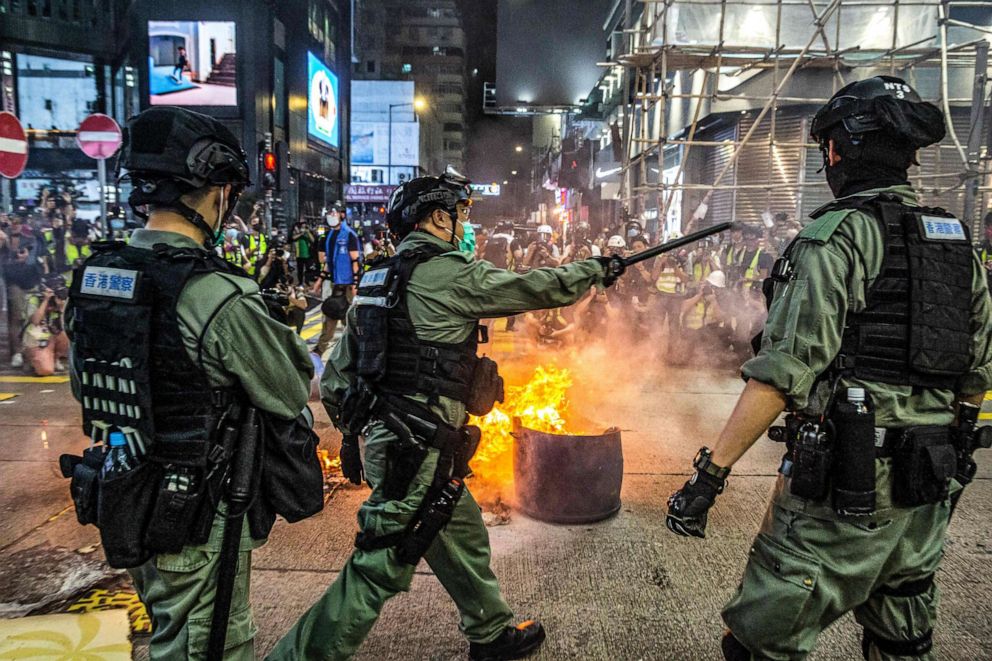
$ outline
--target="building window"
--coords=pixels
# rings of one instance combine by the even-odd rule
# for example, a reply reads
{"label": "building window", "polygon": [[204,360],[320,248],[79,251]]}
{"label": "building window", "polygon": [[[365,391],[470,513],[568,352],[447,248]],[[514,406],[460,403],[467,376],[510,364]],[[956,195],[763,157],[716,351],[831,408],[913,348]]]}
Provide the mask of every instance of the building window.
{"label": "building window", "polygon": [[367,73],[375,73],[376,69],[376,62],[373,60],[369,60],[366,64],[366,69]]}
{"label": "building window", "polygon": [[432,18],[440,18],[442,14],[440,9],[436,8],[430,8],[428,11],[428,16]]}
{"label": "building window", "polygon": [[402,73],[407,74],[411,73],[412,71],[412,65],[409,63],[406,63],[402,64]]}

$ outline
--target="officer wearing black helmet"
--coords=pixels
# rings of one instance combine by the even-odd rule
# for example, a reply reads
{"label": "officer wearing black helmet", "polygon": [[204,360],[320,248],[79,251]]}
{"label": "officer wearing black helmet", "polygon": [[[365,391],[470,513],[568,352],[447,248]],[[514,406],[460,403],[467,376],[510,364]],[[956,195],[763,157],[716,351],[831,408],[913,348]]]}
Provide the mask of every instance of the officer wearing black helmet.
{"label": "officer wearing black helmet", "polygon": [[[119,165],[133,186],[129,203],[147,222],[127,243],[100,243],[74,277],[68,312],[73,392],[83,405],[84,432],[116,456],[108,473],[92,447],[81,460],[66,457],[79,522],[97,524],[109,564],[128,568],[152,621],[150,659],[202,659],[206,656],[221,563],[221,543],[226,523],[223,478],[240,440],[222,438],[221,428],[238,425],[233,410],[253,406],[274,419],[293,420],[306,407],[313,368],[306,347],[292,329],[269,318],[255,282],[213,253],[215,238],[249,180],[248,160],[233,134],[214,118],[179,108],[157,106],[128,120]],[[236,567],[223,659],[254,659],[253,639],[256,631],[248,600],[251,550],[264,542],[275,515],[254,516],[253,508],[239,542],[233,538]]]}
{"label": "officer wearing black helmet", "polygon": [[992,387],[992,313],[983,268],[972,251],[966,226],[946,211],[923,207],[907,179],[917,151],[944,138],[945,117],[900,78],[880,76],[846,85],[814,117],[810,132],[822,150],[827,181],[837,199],[818,210],[775,265],[766,287],[771,306],[757,355],[741,368],[749,383],[714,446],[698,451],[693,478],[669,499],[668,528],[681,535],[703,537],[709,510],[726,485],[732,466],[786,409],[785,426],[769,429],[769,437],[787,444],[775,490],[737,592],[721,614],[729,629],[722,643],[725,657],[733,660],[806,658],[821,631],[849,611],[863,628],[862,647],[866,660],[935,659],[932,644],[939,595],[935,580],[953,502],[975,472],[971,454],[984,437],[973,429],[984,393]]}
{"label": "officer wearing black helmet", "polygon": [[[545,636],[542,626],[533,620],[512,626],[513,614],[501,594],[490,564],[490,546],[479,508],[463,481],[479,437],[477,428],[466,427],[467,413],[483,415],[502,399],[502,382],[491,359],[477,357],[479,320],[572,304],[594,285],[611,284],[602,262],[591,259],[520,275],[457,251],[472,206],[469,180],[450,170],[439,177],[420,177],[397,188],[389,202],[387,221],[398,242],[397,256],[370,265],[360,283],[344,335],[334,349],[321,380],[321,397],[333,421],[345,435],[341,453],[342,472],[357,484],[365,477],[373,491],[360,510],[356,549],[334,583],[276,646],[269,659],[347,659],[353,655],[375,622],[386,600],[410,587],[416,565],[423,556],[458,607],[472,659],[512,659],[524,657],[540,645]],[[364,463],[359,455],[359,432],[364,439]]]}

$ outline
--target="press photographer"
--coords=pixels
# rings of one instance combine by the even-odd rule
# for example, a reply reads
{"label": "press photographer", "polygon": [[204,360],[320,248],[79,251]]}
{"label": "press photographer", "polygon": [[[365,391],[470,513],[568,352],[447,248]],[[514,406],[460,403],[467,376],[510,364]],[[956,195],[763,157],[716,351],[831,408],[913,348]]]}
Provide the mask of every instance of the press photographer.
{"label": "press photographer", "polygon": [[27,295],[25,310],[25,323],[22,335],[22,343],[25,362],[30,365],[36,376],[48,376],[65,370],[64,359],[68,357],[69,341],[64,329],[63,317],[68,291],[65,280],[60,274],[47,274],[37,289]]}

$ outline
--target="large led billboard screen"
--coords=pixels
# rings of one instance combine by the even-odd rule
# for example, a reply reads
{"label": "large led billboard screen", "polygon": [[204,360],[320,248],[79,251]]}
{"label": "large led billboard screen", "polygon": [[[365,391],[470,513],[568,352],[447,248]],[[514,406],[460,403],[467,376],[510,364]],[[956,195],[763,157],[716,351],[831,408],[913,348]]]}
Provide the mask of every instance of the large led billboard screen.
{"label": "large led billboard screen", "polygon": [[235,23],[219,21],[150,21],[148,25],[149,41],[149,74],[150,104],[156,105],[205,106],[237,106],[237,68]]}
{"label": "large led billboard screen", "polygon": [[338,78],[323,62],[312,53],[308,51],[308,136],[337,148],[340,141],[338,101]]}

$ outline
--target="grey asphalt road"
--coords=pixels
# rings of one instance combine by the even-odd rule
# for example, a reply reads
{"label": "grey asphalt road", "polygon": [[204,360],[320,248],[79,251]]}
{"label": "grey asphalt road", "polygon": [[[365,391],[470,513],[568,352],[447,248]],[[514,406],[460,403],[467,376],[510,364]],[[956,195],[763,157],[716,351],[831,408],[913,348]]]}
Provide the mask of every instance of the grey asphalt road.
{"label": "grey asphalt road", "polygon": [[[774,479],[781,448],[764,439],[739,464],[713,512],[706,540],[686,540],[670,534],[664,527],[665,500],[685,479],[696,448],[712,441],[731,410],[742,383],[727,372],[641,369],[634,376],[628,355],[596,379],[602,363],[578,369],[572,400],[585,417],[622,428],[625,463],[621,511],[609,520],[591,525],[557,526],[533,521],[514,511],[508,524],[490,529],[495,569],[509,603],[522,618],[539,617],[548,628],[548,639],[536,660],[719,659],[720,608],[736,587]],[[67,483],[58,475],[57,455],[86,445],[78,430],[78,412],[65,384],[4,383],[0,375],[0,392],[18,393],[16,398],[0,404],[0,617],[58,610],[92,585],[127,582],[103,564],[93,527],[79,527],[69,506]],[[355,513],[366,491],[360,487],[340,486],[320,515],[294,525],[278,523],[270,540],[254,557],[252,596],[259,633],[256,644],[261,657],[332,581],[348,557],[356,530]],[[951,530],[938,580],[943,592],[936,641],[941,660],[992,659],[992,480],[992,453],[985,453],[979,480],[966,492]],[[456,609],[423,563],[409,592],[390,601],[357,658],[365,660],[465,659],[468,646],[458,632]],[[824,633],[812,660],[860,659],[860,632],[848,616]],[[335,450],[338,439],[322,414],[318,428],[326,447]],[[142,638],[138,637],[137,658],[144,656]]]}

